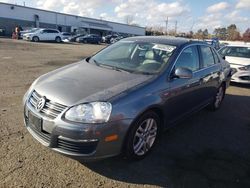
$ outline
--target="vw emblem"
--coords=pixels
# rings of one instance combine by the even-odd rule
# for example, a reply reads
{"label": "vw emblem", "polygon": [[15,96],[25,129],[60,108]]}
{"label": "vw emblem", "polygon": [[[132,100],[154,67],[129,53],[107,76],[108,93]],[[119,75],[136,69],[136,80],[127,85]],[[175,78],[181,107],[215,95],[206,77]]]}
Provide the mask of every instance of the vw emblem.
{"label": "vw emblem", "polygon": [[36,110],[39,112],[42,110],[45,105],[46,99],[47,98],[43,97],[39,99],[38,100],[36,106]]}

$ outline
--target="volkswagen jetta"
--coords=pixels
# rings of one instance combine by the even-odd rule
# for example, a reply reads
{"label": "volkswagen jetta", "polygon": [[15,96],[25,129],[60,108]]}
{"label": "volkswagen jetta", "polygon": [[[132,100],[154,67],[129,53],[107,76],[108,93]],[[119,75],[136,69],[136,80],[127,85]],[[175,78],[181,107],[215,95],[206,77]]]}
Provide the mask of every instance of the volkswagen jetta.
{"label": "volkswagen jetta", "polygon": [[161,132],[193,113],[207,106],[214,110],[220,108],[230,77],[230,65],[220,57],[212,47],[204,43],[185,39],[161,37],[134,37],[124,39],[79,62],[69,65],[48,73],[36,79],[24,96],[24,114],[25,124],[28,130],[34,138],[44,145],[65,155],[87,159],[105,158],[123,153],[128,159],[141,159],[149,153],[157,142]]}

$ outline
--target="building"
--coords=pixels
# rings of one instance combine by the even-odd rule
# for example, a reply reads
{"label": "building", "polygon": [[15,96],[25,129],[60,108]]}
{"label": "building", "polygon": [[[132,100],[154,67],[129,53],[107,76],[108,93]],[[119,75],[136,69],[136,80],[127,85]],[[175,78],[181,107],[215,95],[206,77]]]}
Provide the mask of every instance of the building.
{"label": "building", "polygon": [[102,20],[61,13],[34,8],[19,5],[4,3],[0,2],[0,29],[4,30],[5,35],[10,35],[14,30],[15,26],[19,25],[23,28],[29,28],[33,27],[42,28],[56,28],[63,32],[88,33],[98,34],[103,36],[104,35],[112,33],[117,33],[131,36],[136,35],[145,35],[145,28],[143,27],[135,26],[119,23]]}

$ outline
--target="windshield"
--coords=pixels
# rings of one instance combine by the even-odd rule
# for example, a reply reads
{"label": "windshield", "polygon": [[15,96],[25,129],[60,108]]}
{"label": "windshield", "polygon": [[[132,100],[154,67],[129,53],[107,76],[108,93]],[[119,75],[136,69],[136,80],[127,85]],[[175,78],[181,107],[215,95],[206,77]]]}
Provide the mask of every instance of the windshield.
{"label": "windshield", "polygon": [[240,47],[232,46],[229,46],[225,47],[219,50],[219,54],[222,56],[228,56],[237,57],[246,58],[250,58],[250,47]]}
{"label": "windshield", "polygon": [[122,70],[135,73],[140,73],[155,74],[160,72],[168,63],[169,58],[173,53],[176,48],[176,46],[169,45],[165,44],[160,44],[144,42],[132,41],[120,41],[106,48],[91,58],[90,61],[98,65],[98,66],[102,66],[109,67],[116,70]]}

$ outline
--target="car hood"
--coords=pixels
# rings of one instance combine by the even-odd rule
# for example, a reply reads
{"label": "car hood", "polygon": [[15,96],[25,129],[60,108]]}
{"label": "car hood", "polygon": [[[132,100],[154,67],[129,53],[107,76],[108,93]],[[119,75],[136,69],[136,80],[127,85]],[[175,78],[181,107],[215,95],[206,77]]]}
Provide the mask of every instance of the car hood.
{"label": "car hood", "polygon": [[66,66],[46,74],[40,77],[36,82],[33,87],[39,94],[55,102],[69,106],[81,103],[95,101],[107,101],[111,98],[127,90],[140,84],[145,83],[150,79],[153,78],[153,75],[146,75],[134,74],[125,72],[121,72],[97,66],[98,65],[87,63],[85,60],[80,62]]}
{"label": "car hood", "polygon": [[230,63],[231,67],[237,67],[235,68],[240,67],[250,65],[250,59],[248,58],[235,57],[229,56],[224,57],[226,58],[226,62],[227,61]]}

